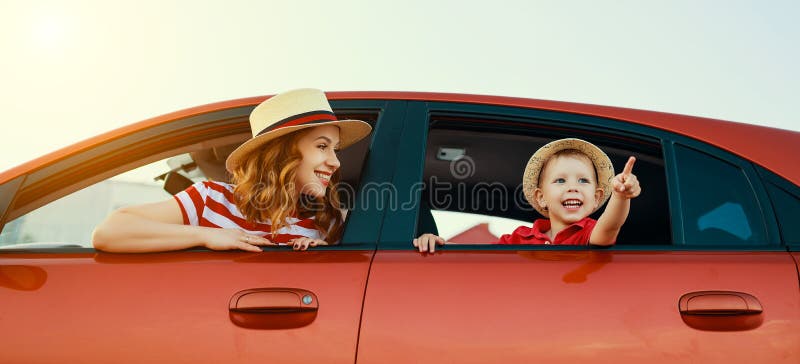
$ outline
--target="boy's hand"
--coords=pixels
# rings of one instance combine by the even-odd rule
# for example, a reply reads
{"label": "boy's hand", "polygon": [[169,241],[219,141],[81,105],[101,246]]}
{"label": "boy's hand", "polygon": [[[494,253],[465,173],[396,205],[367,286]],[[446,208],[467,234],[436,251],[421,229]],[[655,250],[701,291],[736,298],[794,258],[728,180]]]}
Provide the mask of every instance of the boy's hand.
{"label": "boy's hand", "polygon": [[420,252],[428,252],[432,253],[435,252],[435,245],[444,245],[446,240],[436,235],[427,233],[429,234],[424,234],[417,238],[413,240],[413,246],[418,248]]}
{"label": "boy's hand", "polygon": [[642,192],[637,177],[632,172],[633,167],[636,160],[632,155],[627,162],[622,173],[616,175],[612,181],[613,194],[626,199],[631,199],[637,197]]}

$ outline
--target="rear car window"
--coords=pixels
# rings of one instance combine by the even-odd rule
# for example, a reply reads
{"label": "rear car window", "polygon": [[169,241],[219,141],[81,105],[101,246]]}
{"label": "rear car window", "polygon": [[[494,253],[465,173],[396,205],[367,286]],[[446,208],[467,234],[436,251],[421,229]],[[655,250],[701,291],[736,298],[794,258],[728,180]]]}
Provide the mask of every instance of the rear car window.
{"label": "rear car window", "polygon": [[782,237],[784,243],[796,244],[800,242],[800,225],[797,220],[800,215],[800,198],[796,195],[788,191],[783,188],[772,183],[767,183],[766,186],[774,207]]}
{"label": "rear car window", "polygon": [[675,147],[676,165],[678,176],[678,184],[682,206],[685,244],[708,245],[735,244],[758,245],[768,244],[765,222],[751,183],[741,167],[697,150],[676,143]]}

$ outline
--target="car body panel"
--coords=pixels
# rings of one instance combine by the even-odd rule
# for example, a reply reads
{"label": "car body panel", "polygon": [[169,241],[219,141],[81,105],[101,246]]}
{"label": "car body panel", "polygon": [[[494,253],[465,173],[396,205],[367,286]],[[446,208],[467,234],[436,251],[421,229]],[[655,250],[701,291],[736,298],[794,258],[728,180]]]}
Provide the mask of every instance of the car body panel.
{"label": "car body panel", "polygon": [[[611,357],[616,362],[670,363],[691,361],[704,362],[750,363],[753,359],[773,363],[795,363],[800,355],[800,300],[794,264],[786,252],[762,252],[746,254],[714,252],[623,252],[575,250],[490,251],[450,250],[424,255],[411,251],[379,251],[373,262],[364,307],[358,357],[360,363],[430,363],[439,362],[482,363],[489,362],[522,363],[535,362],[568,363]],[[723,290],[750,293],[763,304],[763,323],[756,328],[738,331],[709,331],[693,328],[684,323],[678,309],[679,297],[692,291]]]}
{"label": "car body panel", "polygon": [[[115,254],[101,253],[0,255],[0,321],[4,330],[0,363],[49,363],[67,360],[85,363],[130,363],[159,362],[184,363],[213,362],[262,363],[266,361],[297,362],[353,363],[356,349],[361,302],[363,297],[372,250],[296,252],[276,249],[263,254],[197,251],[149,254]],[[268,330],[245,328],[234,325],[229,317],[229,300],[239,291],[265,287],[284,287],[306,289],[317,295],[319,307],[317,318],[307,326],[281,330]]]}

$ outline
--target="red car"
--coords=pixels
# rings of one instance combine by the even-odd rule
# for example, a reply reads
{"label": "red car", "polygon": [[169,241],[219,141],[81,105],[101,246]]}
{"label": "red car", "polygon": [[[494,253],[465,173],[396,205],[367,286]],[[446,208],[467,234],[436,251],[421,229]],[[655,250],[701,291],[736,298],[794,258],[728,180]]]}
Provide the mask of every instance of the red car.
{"label": "red car", "polygon": [[[145,254],[117,254],[95,251],[90,244],[91,231],[113,208],[162,199],[201,179],[228,180],[223,165],[228,152],[250,137],[247,115],[264,97],[241,99],[197,107],[154,118],[78,143],[0,174],[0,363],[282,362],[325,363],[449,362],[566,363],[593,361],[623,363],[726,362],[798,363],[800,359],[800,223],[800,168],[790,152],[800,143],[800,133],[695,117],[610,107],[504,97],[400,92],[333,92],[328,95],[339,118],[356,118],[373,124],[373,135],[342,153],[342,197],[350,212],[341,245],[296,252],[287,247],[268,247],[261,253],[192,250]],[[608,248],[486,244],[537,217],[520,192],[522,172],[530,155],[544,143],[564,137],[579,137],[601,147],[619,170],[629,155],[637,156],[635,171],[645,191],[632,202],[631,213],[614,247]],[[414,249],[410,240],[422,233],[437,233],[454,242],[428,255]]]}

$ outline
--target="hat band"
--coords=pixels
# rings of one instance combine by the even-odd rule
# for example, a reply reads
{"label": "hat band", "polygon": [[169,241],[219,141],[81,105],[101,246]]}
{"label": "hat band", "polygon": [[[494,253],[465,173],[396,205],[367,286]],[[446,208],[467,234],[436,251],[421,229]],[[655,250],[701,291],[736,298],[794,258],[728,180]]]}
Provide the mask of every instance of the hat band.
{"label": "hat band", "polygon": [[256,134],[256,136],[282,128],[304,124],[313,124],[334,121],[338,120],[332,112],[320,110],[321,111],[313,111],[291,116],[275,123]]}

